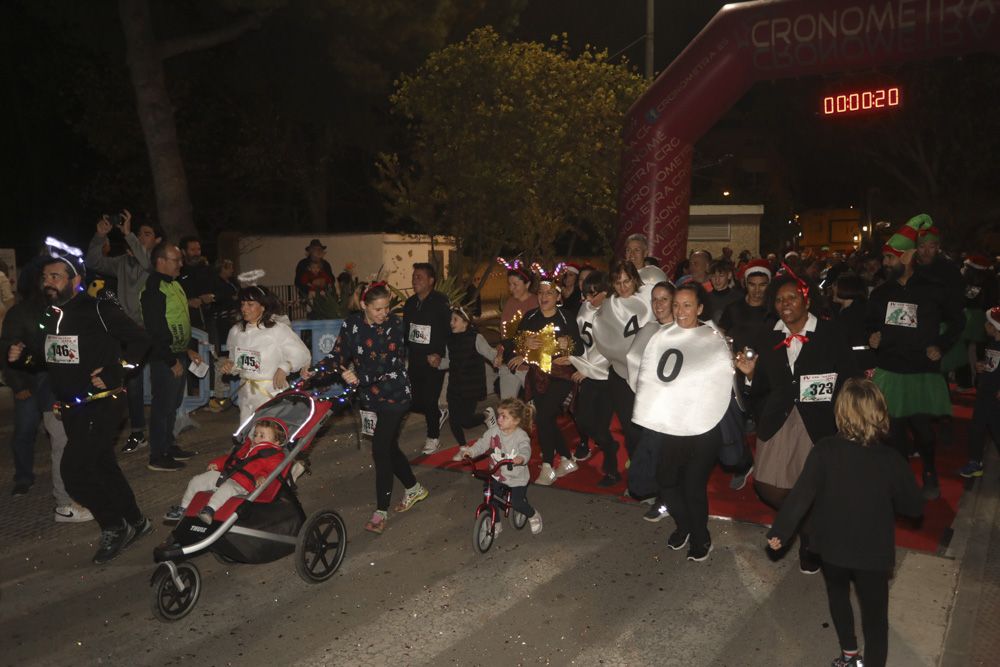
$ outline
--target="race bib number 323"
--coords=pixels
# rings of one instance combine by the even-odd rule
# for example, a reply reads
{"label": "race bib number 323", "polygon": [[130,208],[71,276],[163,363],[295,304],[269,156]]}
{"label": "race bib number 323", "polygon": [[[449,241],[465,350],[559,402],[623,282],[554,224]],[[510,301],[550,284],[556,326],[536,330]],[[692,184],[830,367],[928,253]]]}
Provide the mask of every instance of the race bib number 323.
{"label": "race bib number 323", "polygon": [[802,375],[800,378],[800,402],[804,403],[813,402],[831,402],[836,384],[837,377],[837,373],[828,373],[826,374]]}

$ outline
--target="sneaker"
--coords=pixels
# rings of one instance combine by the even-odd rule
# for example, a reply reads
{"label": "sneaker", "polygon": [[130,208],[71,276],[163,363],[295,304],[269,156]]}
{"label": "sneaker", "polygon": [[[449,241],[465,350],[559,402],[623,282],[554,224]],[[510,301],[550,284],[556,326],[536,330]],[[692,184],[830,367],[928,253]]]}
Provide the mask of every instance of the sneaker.
{"label": "sneaker", "polygon": [[24,482],[16,482],[11,492],[11,496],[15,497],[27,495],[32,486],[32,483]]}
{"label": "sneaker", "polygon": [[601,480],[597,482],[596,486],[600,488],[607,488],[615,486],[621,482],[622,478],[618,473],[608,473],[603,476]]}
{"label": "sneaker", "polygon": [[211,412],[215,413],[219,413],[223,411],[230,405],[230,401],[228,399],[224,399],[212,398],[209,402],[207,409]]}
{"label": "sneaker", "polygon": [[386,525],[388,514],[384,511],[375,511],[370,519],[364,526],[365,530],[378,534],[382,534]]}
{"label": "sneaker", "polygon": [[184,516],[186,511],[185,507],[178,505],[174,505],[164,514],[163,519],[168,522],[179,522]]}
{"label": "sneaker", "polygon": [[442,428],[448,419],[449,415],[449,412],[447,408],[439,408],[440,412],[439,423],[439,429]]}
{"label": "sneaker", "polygon": [[745,486],[751,475],[755,467],[751,466],[745,473],[738,473],[733,475],[730,482],[730,489],[737,491],[742,490]]}
{"label": "sneaker", "polygon": [[131,525],[123,521],[121,527],[114,529],[108,529],[102,530],[100,540],[100,545],[92,560],[94,564],[100,565],[108,562],[115,558],[132,538],[134,534],[134,530]]}
{"label": "sneaker", "polygon": [[141,448],[148,446],[148,441],[142,431],[135,431],[130,434],[121,450],[122,453],[131,453],[136,451]]}
{"label": "sneaker", "polygon": [[970,460],[967,464],[960,469],[959,474],[965,478],[977,478],[983,476],[983,465],[981,461],[974,461]]}
{"label": "sneaker", "polygon": [[859,653],[849,657],[842,654],[833,660],[830,667],[864,667],[863,658]]}
{"label": "sneaker", "polygon": [[87,509],[75,504],[56,507],[54,511],[54,518],[55,522],[75,523],[91,521],[93,517],[92,513]]}
{"label": "sneaker", "polygon": [[185,461],[196,456],[197,452],[185,450],[178,446],[174,445],[169,448],[168,452],[170,457],[177,461]]}
{"label": "sneaker", "polygon": [[429,494],[428,490],[420,484],[418,482],[415,487],[406,491],[402,499],[393,509],[397,512],[403,512],[407,511],[411,508],[418,502],[427,498]]}
{"label": "sneaker", "polygon": [[528,521],[530,526],[531,533],[536,535],[542,532],[543,527],[543,523],[542,518],[540,513],[536,510],[534,516],[529,517]]}
{"label": "sneaker", "polygon": [[171,472],[180,470],[186,467],[184,463],[177,461],[169,455],[148,461],[147,469],[154,471],[162,471]]}
{"label": "sneaker", "polygon": [[572,473],[578,470],[579,466],[571,459],[563,458],[555,471],[555,476],[558,478]]}
{"label": "sneaker", "polygon": [[143,516],[138,522],[131,524],[133,534],[125,544],[123,548],[126,548],[139,539],[151,533],[153,529],[153,526],[151,522],[147,517]]}
{"label": "sneaker", "polygon": [[799,552],[800,572],[807,575],[814,575],[820,572],[821,568],[821,561],[817,556],[806,550],[804,550]]}
{"label": "sneaker", "polygon": [[697,562],[701,562],[706,560],[713,549],[711,541],[707,542],[709,543],[699,546],[692,543],[688,549],[687,560]]}
{"label": "sneaker", "polygon": [[581,441],[576,448],[573,455],[573,460],[576,462],[581,462],[590,458],[591,452],[588,443],[585,441]]}
{"label": "sneaker", "polygon": [[923,477],[923,485],[922,494],[925,501],[932,501],[937,499],[941,496],[938,480],[936,473],[925,473]]}
{"label": "sneaker", "polygon": [[495,410],[491,407],[487,407],[483,413],[484,419],[484,423],[487,429],[493,428],[497,426],[496,415]]}
{"label": "sneaker", "polygon": [[555,480],[557,476],[551,465],[547,463],[543,463],[537,477],[534,481],[535,484],[546,486],[551,485]]}
{"label": "sneaker", "polygon": [[433,454],[438,450],[440,443],[438,438],[426,438],[424,446],[422,450],[422,454],[427,455]]}
{"label": "sneaker", "polygon": [[667,539],[667,547],[673,550],[679,550],[688,545],[690,534],[681,532],[681,529],[675,529]]}
{"label": "sneaker", "polygon": [[650,522],[658,522],[669,516],[668,507],[662,503],[657,503],[650,507],[648,511],[643,515],[643,519]]}
{"label": "sneaker", "polygon": [[214,509],[207,506],[199,512],[198,517],[200,521],[207,525],[211,525],[214,520]]}

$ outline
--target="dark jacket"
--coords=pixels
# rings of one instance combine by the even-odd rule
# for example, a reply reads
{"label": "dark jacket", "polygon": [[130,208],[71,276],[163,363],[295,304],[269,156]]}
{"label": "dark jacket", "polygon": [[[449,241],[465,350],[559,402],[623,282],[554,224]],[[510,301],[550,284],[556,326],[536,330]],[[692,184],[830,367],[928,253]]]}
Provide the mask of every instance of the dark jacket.
{"label": "dark jacket", "polygon": [[860,370],[867,370],[875,367],[876,363],[875,351],[869,348],[868,333],[866,329],[866,324],[867,301],[863,299],[855,299],[849,306],[840,310],[835,317],[834,320],[845,334],[851,347],[856,367]]}
{"label": "dark jacket", "polygon": [[822,556],[824,562],[844,568],[881,571],[891,570],[895,562],[894,523],[895,514],[917,517],[923,513],[923,500],[906,461],[892,448],[881,444],[865,447],[837,435],[819,441],[807,458],[802,472],[767,535],[788,543],[802,518],[811,508],[810,550]]}
{"label": "dark jacket", "polygon": [[485,389],[485,358],[476,350],[476,342],[478,333],[471,325],[466,331],[459,333],[452,333],[448,341],[447,346],[449,361],[449,377],[447,393],[449,400],[454,397],[469,400],[483,400],[486,394]]}
{"label": "dark jacket", "polygon": [[0,336],[0,368],[2,368],[4,381],[15,394],[25,390],[35,393],[38,383],[38,374],[44,370],[40,367],[28,368],[18,363],[8,364],[7,359],[10,346],[19,342],[23,343],[31,350],[42,350],[44,346],[44,335],[39,325],[47,307],[41,300],[23,300],[15,304],[5,315]]}
{"label": "dark jacket", "polygon": [[359,381],[358,389],[365,407],[374,410],[384,407],[407,408],[411,400],[411,391],[405,362],[403,325],[398,316],[392,315],[380,326],[366,323],[363,313],[353,313],[346,318],[331,352],[323,363],[328,367],[333,368],[353,366]]}
{"label": "dark jacket", "polygon": [[738,352],[748,345],[764,331],[773,327],[776,320],[775,316],[769,313],[766,305],[756,306],[750,306],[744,298],[733,302],[726,306],[720,319],[716,323],[728,337],[733,339],[733,349]]}
{"label": "dark jacket", "polygon": [[[896,280],[887,281],[874,290],[870,296],[866,313],[866,328],[868,333],[881,332],[881,339],[876,355],[878,367],[896,373],[935,373],[940,371],[940,362],[928,359],[926,349],[930,346],[937,346],[943,355],[956,343],[965,326],[961,285],[954,285],[945,272],[935,272],[928,268],[915,272],[905,285]],[[914,312],[916,317],[915,327],[912,319]]]}
{"label": "dark jacket", "polygon": [[99,376],[108,389],[120,388],[126,380],[122,360],[132,366],[138,366],[149,348],[149,339],[145,331],[125,314],[117,303],[107,300],[96,300],[84,293],[79,293],[60,307],[50,306],[43,315],[40,324],[44,336],[42,349],[38,349],[33,342],[28,342],[28,356],[21,355],[25,368],[45,365],[54,395],[60,401],[67,402],[100,391],[93,386],[91,375],[98,368],[102,369]]}
{"label": "dark jacket", "polygon": [[[445,355],[447,341],[450,335],[451,306],[446,296],[440,292],[433,290],[422,301],[415,295],[408,298],[404,305],[403,314],[409,362],[412,367],[425,367],[429,365],[426,357],[431,354]],[[429,334],[429,342],[426,342]]]}
{"label": "dark jacket", "polygon": [[703,313],[703,318],[707,317],[717,324],[719,323],[727,307],[733,304],[741,301],[745,304],[745,294],[741,288],[737,287],[731,287],[724,290],[714,290],[706,295],[705,307]]}
{"label": "dark jacket", "polygon": [[154,271],[149,276],[140,297],[144,325],[153,345],[149,359],[161,361],[172,366],[179,353],[188,349],[191,341],[191,327],[187,298],[178,281],[164,274]]}
{"label": "dark jacket", "polygon": [[[749,394],[750,410],[756,417],[758,437],[765,440],[772,438],[785,422],[793,408],[797,408],[813,443],[836,432],[833,408],[837,393],[845,380],[858,374],[847,340],[842,331],[830,321],[817,320],[815,331],[806,334],[809,340],[804,343],[795,364],[794,374],[788,364],[787,349],[782,343],[786,335],[780,330],[769,330],[760,334],[753,345],[759,356]],[[829,400],[811,402],[802,400],[800,382],[803,375],[818,375],[837,373],[832,395],[826,387],[820,389],[829,396]]]}

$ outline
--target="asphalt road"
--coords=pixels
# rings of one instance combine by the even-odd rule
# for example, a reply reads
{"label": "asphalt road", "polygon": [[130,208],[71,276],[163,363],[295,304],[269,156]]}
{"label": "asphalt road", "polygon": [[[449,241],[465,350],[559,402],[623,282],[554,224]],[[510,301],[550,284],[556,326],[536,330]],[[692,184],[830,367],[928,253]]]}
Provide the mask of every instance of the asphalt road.
{"label": "asphalt road", "polygon": [[[222,565],[208,554],[195,559],[203,575],[201,600],[190,616],[169,625],[156,619],[151,610],[152,548],[170,532],[157,518],[180,497],[189,473],[149,473],[142,453],[121,460],[145,512],[158,523],[156,530],[104,568],[89,564],[98,536],[95,524],[53,524],[45,452],[38,455],[40,478],[29,497],[4,501],[0,553],[0,663],[7,665],[640,665],[828,665],[839,649],[828,616],[822,578],[801,574],[793,557],[774,564],[764,555],[764,527],[716,520],[710,524],[716,549],[706,563],[692,563],[664,546],[673,523],[642,521],[643,506],[551,488],[532,487],[528,495],[545,519],[541,535],[507,528],[487,555],[477,554],[472,546],[473,511],[481,496],[481,485],[469,475],[417,467],[417,477],[430,489],[430,497],[405,514],[391,516],[384,535],[367,534],[362,527],[373,508],[374,481],[368,453],[335,428],[319,442],[313,458],[313,474],[301,480],[301,498],[307,513],[324,507],[338,510],[347,522],[350,543],[342,568],[329,582],[309,586],[296,575],[291,557],[266,565]],[[890,665],[911,666],[938,664],[960,561],[901,550],[891,594]],[[226,448],[235,413],[196,416],[203,427],[182,437],[182,444],[200,451],[188,468],[194,473]],[[410,419],[404,432],[404,450],[414,455],[423,443],[416,419]],[[8,423],[9,411],[0,411],[0,424]]]}

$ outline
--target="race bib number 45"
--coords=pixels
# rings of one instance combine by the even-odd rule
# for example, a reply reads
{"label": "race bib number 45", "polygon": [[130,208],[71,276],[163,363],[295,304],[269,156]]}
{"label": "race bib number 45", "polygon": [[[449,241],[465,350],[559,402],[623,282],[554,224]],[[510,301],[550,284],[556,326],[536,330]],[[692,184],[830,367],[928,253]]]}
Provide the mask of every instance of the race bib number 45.
{"label": "race bib number 45", "polygon": [[411,323],[409,332],[408,341],[412,343],[421,344],[430,344],[431,340],[431,326]]}
{"label": "race bib number 45", "polygon": [[898,326],[910,328],[915,328],[918,326],[917,313],[917,304],[890,301],[887,306],[885,320],[886,325]]}
{"label": "race bib number 45", "polygon": [[47,335],[45,343],[45,359],[47,363],[62,364],[80,364],[80,354],[78,337],[74,335]]}
{"label": "race bib number 45", "polygon": [[830,402],[833,396],[837,378],[837,373],[829,373],[825,374],[805,375],[800,376],[800,402],[804,403],[813,402]]}

